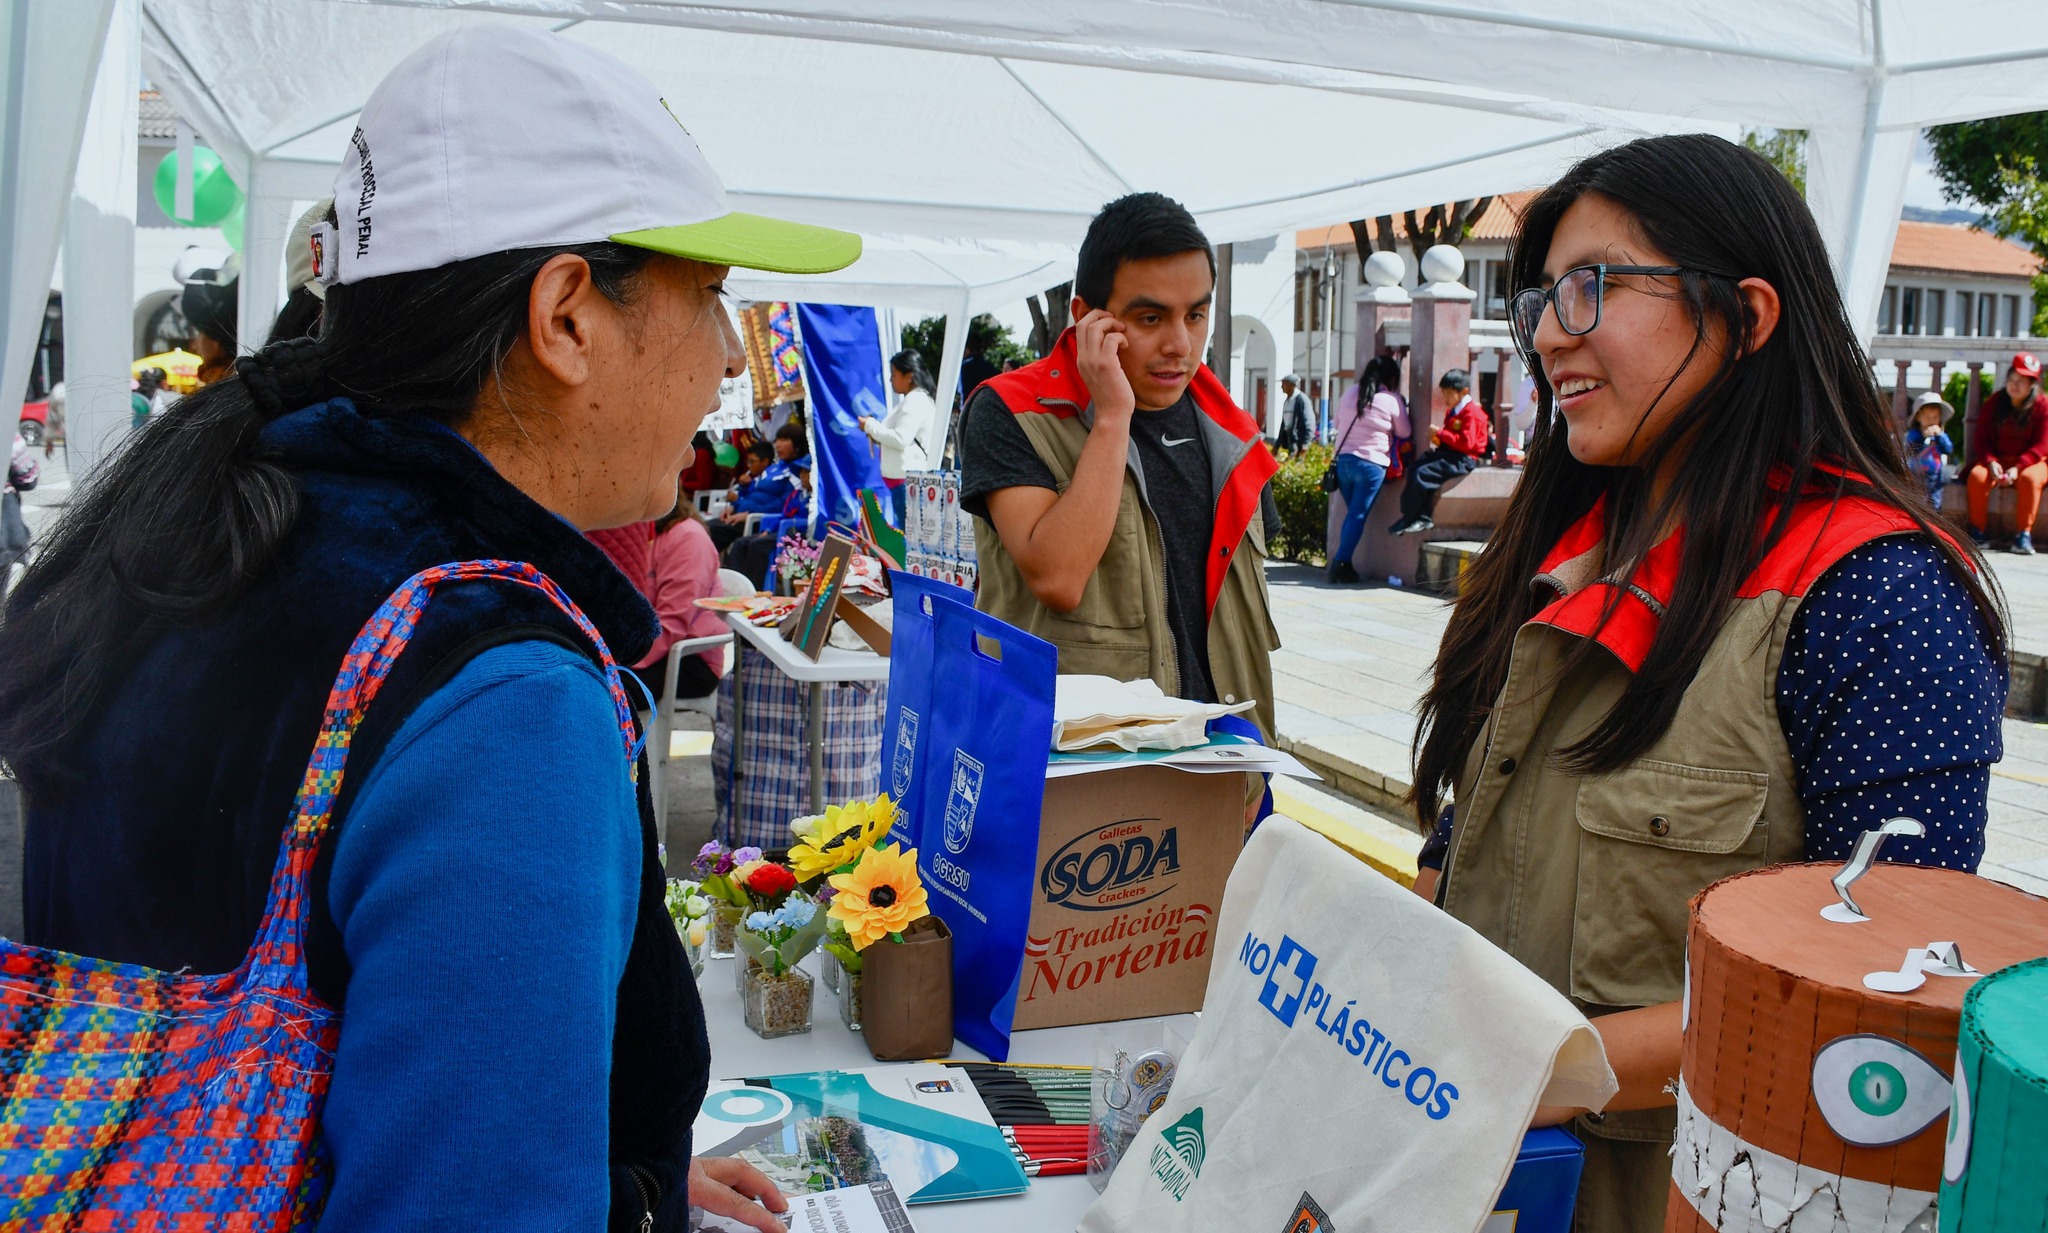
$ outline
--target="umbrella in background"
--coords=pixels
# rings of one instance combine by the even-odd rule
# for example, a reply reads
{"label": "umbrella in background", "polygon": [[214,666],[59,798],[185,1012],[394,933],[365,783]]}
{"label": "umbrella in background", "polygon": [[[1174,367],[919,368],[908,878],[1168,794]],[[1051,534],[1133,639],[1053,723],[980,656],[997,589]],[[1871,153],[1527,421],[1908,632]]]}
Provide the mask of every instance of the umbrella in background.
{"label": "umbrella in background", "polygon": [[198,386],[198,371],[201,361],[199,356],[180,348],[137,359],[131,366],[131,379],[138,378],[143,370],[154,367],[162,369],[168,375],[167,386],[180,395],[191,394]]}

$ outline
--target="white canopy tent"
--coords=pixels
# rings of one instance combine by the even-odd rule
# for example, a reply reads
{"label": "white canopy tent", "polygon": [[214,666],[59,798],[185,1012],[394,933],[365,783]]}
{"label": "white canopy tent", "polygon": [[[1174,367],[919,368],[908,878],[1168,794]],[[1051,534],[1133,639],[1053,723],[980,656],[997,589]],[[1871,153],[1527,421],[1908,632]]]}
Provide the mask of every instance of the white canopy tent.
{"label": "white canopy tent", "polygon": [[[653,79],[727,181],[734,206],[859,230],[872,253],[857,269],[783,294],[959,313],[1029,293],[1063,280],[1084,226],[1103,202],[1139,187],[1159,189],[1187,203],[1218,242],[1270,235],[1303,224],[1541,182],[1588,149],[1636,133],[1698,126],[1338,68],[1290,73],[1285,80],[1184,70],[1171,64],[1064,62],[1060,55],[998,55],[974,46],[921,46],[901,37],[863,38],[860,23],[814,23],[804,5],[715,7],[524,2],[473,5],[336,3],[329,0],[142,0],[146,72],[217,149],[250,196],[244,270],[271,271],[295,201],[322,195],[366,95],[397,60],[434,35],[465,21],[527,22],[617,54]],[[276,279],[244,275],[244,322],[265,320],[277,301]],[[1332,158],[1340,134],[1361,134],[1355,152]],[[943,398],[956,365],[940,373]],[[950,360],[963,331],[949,331]]]}
{"label": "white canopy tent", "polygon": [[[1860,319],[1873,320],[1915,134],[1922,125],[2048,106],[2048,37],[2034,0],[1773,0],[1769,3],[1476,0],[1013,0],[1001,5],[911,0],[138,0],[144,70],[218,150],[251,199],[245,231],[244,323],[265,321],[277,302],[281,247],[294,202],[324,196],[361,100],[393,64],[432,35],[463,21],[525,21],[607,49],[654,78],[727,180],[736,206],[848,227],[872,237],[874,271],[786,293],[924,306],[952,312],[977,289],[1031,278],[1028,253],[1005,273],[1000,259],[921,277],[925,251],[963,242],[1072,246],[1099,204],[1134,187],[1160,189],[1186,202],[1218,242],[1543,182],[1581,153],[1637,133],[1763,125],[1811,129],[1811,193]],[[34,143],[9,141],[2,168],[21,185],[69,182],[68,167]],[[80,92],[81,71],[39,85],[30,108]],[[66,4],[56,24],[89,31],[106,4]],[[23,355],[28,339],[10,329],[6,354]]]}

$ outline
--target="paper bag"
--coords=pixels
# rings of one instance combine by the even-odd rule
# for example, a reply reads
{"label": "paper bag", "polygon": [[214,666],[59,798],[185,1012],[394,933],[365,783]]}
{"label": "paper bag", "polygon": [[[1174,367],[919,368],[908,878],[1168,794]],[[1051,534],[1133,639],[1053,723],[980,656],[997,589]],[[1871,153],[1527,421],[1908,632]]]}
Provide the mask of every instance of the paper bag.
{"label": "paper bag", "polygon": [[973,594],[947,583],[897,570],[891,574],[892,602],[890,675],[884,724],[885,789],[900,808],[888,839],[906,850],[922,846],[914,822],[917,806],[910,795],[917,764],[919,733],[925,722],[932,693],[934,597],[942,597],[972,608]]}
{"label": "paper bag", "polygon": [[862,955],[862,1035],[877,1061],[903,1061],[947,1057],[954,1044],[952,1005],[952,936],[942,919],[927,917],[904,932],[901,944],[886,938],[871,944]]}
{"label": "paper bag", "polygon": [[1165,1105],[1144,1123],[1105,1192],[1080,1223],[1081,1233],[1277,1233],[1302,1227],[1360,1233],[1473,1233],[1490,1216],[1538,1104],[1600,1108],[1618,1088],[1596,1034],[1566,999],[1479,935],[1294,821],[1276,815],[1255,833],[1229,879],[1201,1021]]}

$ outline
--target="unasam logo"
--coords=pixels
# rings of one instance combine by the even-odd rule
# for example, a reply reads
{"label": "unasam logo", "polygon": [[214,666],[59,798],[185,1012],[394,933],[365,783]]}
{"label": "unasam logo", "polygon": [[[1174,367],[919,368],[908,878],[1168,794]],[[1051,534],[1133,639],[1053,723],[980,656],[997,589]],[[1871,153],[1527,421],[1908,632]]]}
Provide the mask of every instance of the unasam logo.
{"label": "unasam logo", "polygon": [[1080,911],[1110,911],[1126,909],[1156,899],[1172,890],[1180,868],[1177,829],[1156,818],[1130,818],[1077,835],[1047,860],[1040,874],[1040,888],[1048,903]]}
{"label": "unasam logo", "polygon": [[963,750],[956,750],[949,791],[944,810],[942,838],[947,851],[957,856],[963,853],[969,845],[984,778],[984,764]]}
{"label": "unasam logo", "polygon": [[1159,1180],[1164,1191],[1173,1195],[1177,1202],[1183,1200],[1188,1189],[1200,1175],[1206,1153],[1202,1108],[1198,1105],[1176,1122],[1162,1131],[1162,1141],[1154,1145],[1150,1162],[1152,1174]]}
{"label": "unasam logo", "polygon": [[891,770],[891,794],[899,803],[908,797],[914,765],[919,722],[918,712],[907,708],[900,709],[897,736]]}
{"label": "unasam logo", "polygon": [[1310,1193],[1304,1192],[1286,1226],[1286,1233],[1335,1233],[1334,1226],[1327,1215]]}

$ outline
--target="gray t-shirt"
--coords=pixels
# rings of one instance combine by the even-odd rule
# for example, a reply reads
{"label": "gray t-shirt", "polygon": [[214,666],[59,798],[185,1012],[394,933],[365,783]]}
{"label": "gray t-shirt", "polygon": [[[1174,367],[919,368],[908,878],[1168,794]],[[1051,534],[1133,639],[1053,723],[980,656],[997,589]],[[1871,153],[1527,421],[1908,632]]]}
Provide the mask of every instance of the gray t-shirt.
{"label": "gray t-shirt", "polygon": [[[1198,701],[1214,701],[1207,655],[1206,568],[1216,504],[1206,444],[1192,397],[1186,395],[1170,409],[1134,413],[1131,430],[1145,482],[1145,493],[1164,540],[1169,623],[1180,668],[1181,696]],[[1056,480],[994,390],[980,390],[970,401],[960,428],[961,507],[969,513],[987,519],[987,494],[1009,487],[1027,486],[1057,489]]]}

